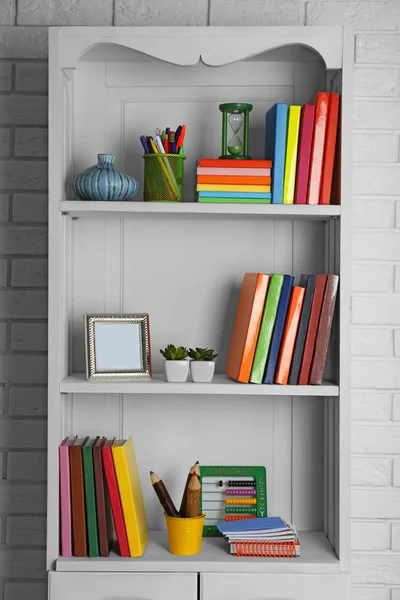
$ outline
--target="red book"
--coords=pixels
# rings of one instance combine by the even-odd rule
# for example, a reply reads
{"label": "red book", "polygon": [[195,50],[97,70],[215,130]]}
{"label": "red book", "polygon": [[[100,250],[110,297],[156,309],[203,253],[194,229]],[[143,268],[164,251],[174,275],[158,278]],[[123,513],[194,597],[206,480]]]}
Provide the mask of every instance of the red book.
{"label": "red book", "polygon": [[270,276],[259,273],[246,273],[244,277],[231,341],[226,370],[226,375],[242,383],[249,383],[249,380],[259,333]]}
{"label": "red book", "polygon": [[323,165],[319,204],[330,205],[332,182],[337,138],[339,109],[339,95],[335,93],[331,93],[330,96],[328,116]]}
{"label": "red book", "polygon": [[272,160],[251,160],[223,159],[201,158],[199,161],[199,167],[217,167],[224,168],[222,167],[251,168],[272,168]]}
{"label": "red book", "polygon": [[98,438],[98,439],[92,449],[93,455],[93,461],[95,485],[97,522],[98,528],[100,557],[108,557],[110,548],[108,539],[107,526],[106,511],[105,494],[103,476],[103,468],[101,452],[101,448],[107,442],[106,438]]}
{"label": "red book", "polygon": [[307,204],[307,199],[308,183],[311,155],[313,133],[314,127],[315,109],[315,105],[311,104],[305,104],[302,108],[299,138],[297,167],[296,174],[296,183],[294,203],[297,204]]}
{"label": "red book", "polygon": [[318,327],[327,278],[327,275],[317,275],[315,288],[309,321],[300,370],[298,380],[298,385],[307,385],[309,381],[309,375],[314,352],[315,340]]}
{"label": "red book", "polygon": [[130,556],[126,532],[121,503],[115,472],[111,447],[115,440],[108,440],[102,448],[102,455],[104,468],[110,500],[114,523],[121,556],[126,557]]}
{"label": "red book", "polygon": [[341,150],[342,138],[341,115],[341,100],[339,95],[338,125],[337,136],[335,153],[333,171],[332,189],[331,196],[331,204],[340,205],[341,201]]}
{"label": "red book", "polygon": [[310,385],[320,385],[322,381],[326,358],[335,305],[339,279],[337,275],[331,274],[327,276],[327,280],[318,328],[316,337],[314,353],[309,380]]}
{"label": "red book", "polygon": [[318,92],[313,99],[311,103],[316,105],[312,146],[307,199],[307,203],[315,205],[319,203],[322,176],[325,142],[327,126],[329,106],[330,94],[323,92]]}

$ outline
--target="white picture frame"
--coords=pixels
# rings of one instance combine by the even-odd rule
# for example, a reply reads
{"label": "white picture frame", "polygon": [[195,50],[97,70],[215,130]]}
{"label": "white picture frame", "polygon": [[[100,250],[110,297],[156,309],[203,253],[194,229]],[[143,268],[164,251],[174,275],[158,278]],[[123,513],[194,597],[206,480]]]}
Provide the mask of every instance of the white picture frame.
{"label": "white picture frame", "polygon": [[84,314],[84,321],[86,373],[87,380],[146,380],[151,379],[151,363],[149,333],[149,321],[148,314]]}

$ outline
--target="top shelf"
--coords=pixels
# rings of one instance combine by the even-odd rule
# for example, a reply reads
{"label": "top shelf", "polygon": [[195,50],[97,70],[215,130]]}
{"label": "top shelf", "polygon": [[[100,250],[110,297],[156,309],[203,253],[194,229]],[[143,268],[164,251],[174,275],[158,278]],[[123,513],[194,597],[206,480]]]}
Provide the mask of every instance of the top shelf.
{"label": "top shelf", "polygon": [[182,215],[186,216],[211,215],[230,217],[263,217],[273,219],[282,219],[291,220],[296,219],[324,221],[328,219],[340,217],[342,207],[335,205],[324,206],[320,205],[289,205],[257,204],[253,205],[245,204],[203,204],[195,202],[182,202],[166,203],[136,201],[126,202],[60,201],[60,210],[63,214],[75,218],[90,218],[97,217],[116,218],[135,217],[139,215],[155,214],[160,215]]}

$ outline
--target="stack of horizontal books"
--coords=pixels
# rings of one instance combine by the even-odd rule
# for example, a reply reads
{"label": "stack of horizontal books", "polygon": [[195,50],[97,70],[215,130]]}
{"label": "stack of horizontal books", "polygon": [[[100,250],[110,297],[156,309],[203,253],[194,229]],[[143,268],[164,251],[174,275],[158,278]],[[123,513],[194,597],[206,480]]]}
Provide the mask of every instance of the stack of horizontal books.
{"label": "stack of horizontal books", "polygon": [[211,159],[201,158],[197,170],[197,182],[198,202],[209,203],[267,204],[271,203],[271,176],[272,160]]}
{"label": "stack of horizontal books", "polygon": [[278,517],[266,517],[249,520],[239,521],[221,522],[217,523],[217,528],[228,542],[230,546],[230,553],[236,556],[247,556],[277,558],[294,558],[300,556],[300,543],[295,528]]}

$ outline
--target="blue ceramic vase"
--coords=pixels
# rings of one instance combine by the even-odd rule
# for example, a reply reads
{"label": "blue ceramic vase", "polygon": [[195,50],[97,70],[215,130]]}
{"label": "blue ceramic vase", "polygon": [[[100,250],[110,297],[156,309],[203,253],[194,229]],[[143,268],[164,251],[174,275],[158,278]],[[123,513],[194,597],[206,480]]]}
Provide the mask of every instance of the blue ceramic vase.
{"label": "blue ceramic vase", "polygon": [[119,171],[114,166],[116,156],[105,154],[98,154],[98,163],[84,171],[76,177],[73,183],[73,191],[81,200],[102,201],[126,201],[132,199],[139,189],[139,184],[134,178]]}

